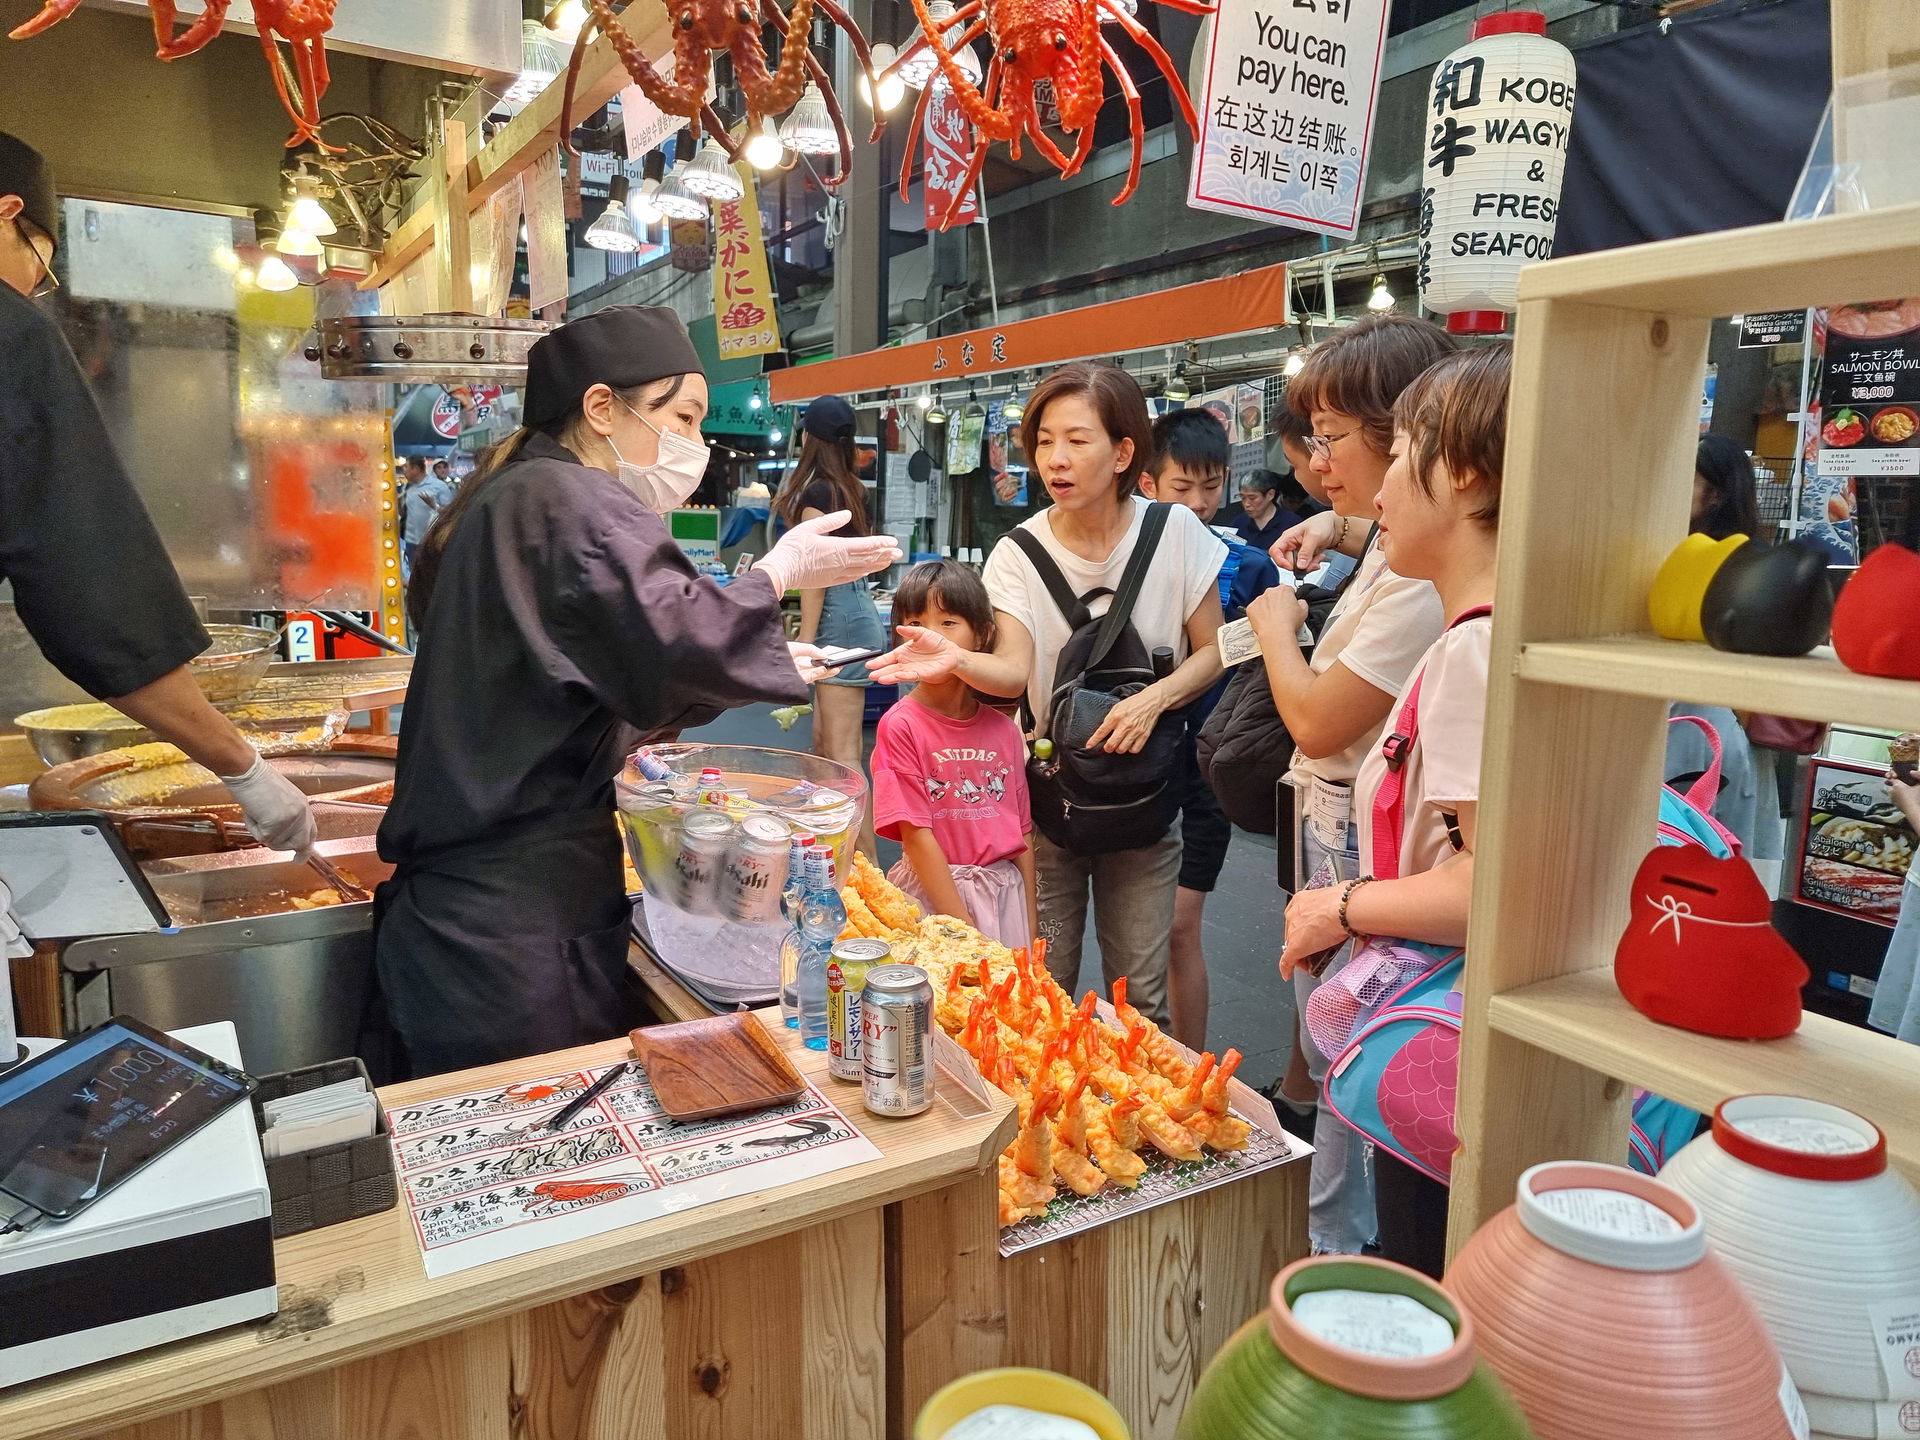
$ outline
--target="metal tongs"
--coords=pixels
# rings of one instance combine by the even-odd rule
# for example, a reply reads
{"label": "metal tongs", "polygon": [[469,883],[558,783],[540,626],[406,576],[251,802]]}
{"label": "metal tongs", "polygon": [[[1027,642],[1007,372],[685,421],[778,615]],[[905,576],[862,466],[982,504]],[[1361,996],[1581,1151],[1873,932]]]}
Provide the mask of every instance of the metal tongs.
{"label": "metal tongs", "polygon": [[366,901],[372,899],[372,892],[358,882],[350,878],[329,859],[317,850],[311,850],[307,857],[308,864],[319,874],[347,901]]}

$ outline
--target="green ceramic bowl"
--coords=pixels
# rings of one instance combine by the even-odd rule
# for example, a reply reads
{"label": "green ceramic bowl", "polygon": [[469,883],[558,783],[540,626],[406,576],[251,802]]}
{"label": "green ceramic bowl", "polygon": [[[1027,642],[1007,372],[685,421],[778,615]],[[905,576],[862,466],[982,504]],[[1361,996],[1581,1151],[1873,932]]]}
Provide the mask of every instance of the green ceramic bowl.
{"label": "green ceramic bowl", "polygon": [[[1535,1440],[1524,1416],[1497,1378],[1472,1355],[1472,1321],[1443,1288],[1404,1267],[1364,1258],[1328,1256],[1300,1262],[1275,1277],[1272,1309],[1244,1324],[1214,1358],[1202,1376],[1176,1432],[1179,1440],[1484,1440]],[[1455,1344],[1444,1353],[1421,1360],[1384,1360],[1345,1350],[1301,1329],[1289,1308],[1303,1293],[1329,1289],[1408,1295],[1447,1320],[1455,1332]]]}

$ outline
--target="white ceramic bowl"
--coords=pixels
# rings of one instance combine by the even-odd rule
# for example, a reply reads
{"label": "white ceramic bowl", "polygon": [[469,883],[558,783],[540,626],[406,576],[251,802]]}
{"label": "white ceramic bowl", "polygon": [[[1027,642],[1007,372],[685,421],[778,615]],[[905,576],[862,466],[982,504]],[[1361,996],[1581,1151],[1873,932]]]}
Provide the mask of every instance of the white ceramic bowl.
{"label": "white ceramic bowl", "polygon": [[1920,1193],[1887,1166],[1884,1137],[1869,1121],[1837,1106],[1786,1095],[1747,1095],[1726,1100],[1715,1113],[1712,1131],[1689,1144],[1662,1169],[1660,1179],[1692,1200],[1704,1216],[1709,1243],[1738,1277],[1762,1314],[1797,1384],[1805,1391],[1839,1399],[1879,1401],[1893,1397],[1881,1364],[1875,1314],[1920,1312]]}
{"label": "white ceramic bowl", "polygon": [[1920,1433],[1920,1401],[1873,1401],[1842,1398],[1803,1392],[1802,1401],[1816,1436],[1829,1436],[1839,1440],[1910,1440]]}

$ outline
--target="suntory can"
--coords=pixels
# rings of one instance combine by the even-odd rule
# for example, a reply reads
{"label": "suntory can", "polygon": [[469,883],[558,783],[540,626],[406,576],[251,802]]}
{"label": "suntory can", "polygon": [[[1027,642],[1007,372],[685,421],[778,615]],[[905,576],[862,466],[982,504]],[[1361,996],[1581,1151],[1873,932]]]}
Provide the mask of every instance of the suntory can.
{"label": "suntory can", "polygon": [[827,973],[829,1070],[835,1078],[854,1083],[863,1082],[862,1039],[862,991],[871,969],[890,962],[892,952],[887,942],[865,937],[853,937],[837,941],[832,947]]}
{"label": "suntory can", "polygon": [[931,1106],[934,1091],[931,1034],[933,1023],[933,990],[924,971],[913,965],[885,964],[869,970],[861,999],[863,1098],[866,1109],[876,1115],[902,1117],[920,1114]]}

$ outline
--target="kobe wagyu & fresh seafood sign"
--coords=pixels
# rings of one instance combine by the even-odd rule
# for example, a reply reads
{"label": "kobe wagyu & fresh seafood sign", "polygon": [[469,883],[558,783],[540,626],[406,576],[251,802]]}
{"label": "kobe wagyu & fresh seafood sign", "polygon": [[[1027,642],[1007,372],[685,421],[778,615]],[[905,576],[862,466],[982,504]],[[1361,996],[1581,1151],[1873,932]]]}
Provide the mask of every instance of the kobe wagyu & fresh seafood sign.
{"label": "kobe wagyu & fresh seafood sign", "polygon": [[1211,19],[1199,142],[1189,182],[1189,206],[1345,237],[1354,235],[1362,201],[1386,22],[1387,0],[1228,0]]}

